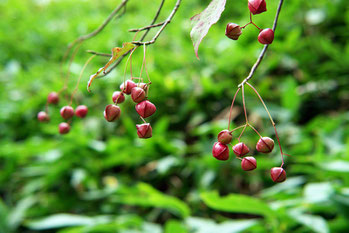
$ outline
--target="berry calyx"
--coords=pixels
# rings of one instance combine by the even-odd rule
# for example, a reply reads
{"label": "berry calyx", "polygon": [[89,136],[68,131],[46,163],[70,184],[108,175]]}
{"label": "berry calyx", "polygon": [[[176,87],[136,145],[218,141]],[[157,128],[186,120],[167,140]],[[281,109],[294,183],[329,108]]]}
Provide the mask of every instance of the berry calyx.
{"label": "berry calyx", "polygon": [[143,89],[140,87],[134,87],[131,92],[131,97],[134,102],[138,103],[144,100],[145,100],[146,96],[144,89]]}
{"label": "berry calyx", "polygon": [[225,35],[229,38],[233,40],[237,40],[242,33],[241,28],[238,24],[232,23],[228,23],[226,27]]}
{"label": "berry calyx", "polygon": [[244,157],[241,162],[241,168],[246,171],[250,171],[256,169],[257,167],[257,163],[255,158],[251,156],[247,156],[249,157]]}
{"label": "berry calyx", "polygon": [[110,105],[107,105],[105,109],[104,114],[105,119],[109,122],[111,122],[115,121],[120,117],[121,113],[120,107],[112,104],[108,104]]}
{"label": "berry calyx", "polygon": [[37,115],[37,119],[41,122],[48,122],[50,121],[50,117],[49,116],[46,112],[42,111],[40,111]]}
{"label": "berry calyx", "polygon": [[274,31],[272,29],[268,28],[267,29],[263,29],[259,34],[258,37],[258,41],[262,44],[271,44],[273,42],[274,38]]}
{"label": "berry calyx", "polygon": [[72,118],[74,115],[74,109],[70,106],[65,106],[61,108],[60,113],[63,118],[67,120],[68,119]]}
{"label": "berry calyx", "polygon": [[233,152],[234,152],[236,156],[241,157],[245,155],[250,151],[246,144],[245,144],[241,142],[233,146]]}
{"label": "berry calyx", "polygon": [[131,94],[132,88],[136,87],[137,85],[137,84],[130,80],[127,80],[121,84],[120,87],[121,91],[126,94],[128,95]]}
{"label": "berry calyx", "polygon": [[232,140],[232,135],[229,130],[222,130],[218,135],[218,141],[224,144],[229,144]]}
{"label": "berry calyx", "polygon": [[83,118],[87,115],[88,111],[88,110],[87,106],[83,105],[79,105],[79,107],[78,105],[75,111],[76,116],[80,118]]}
{"label": "berry calyx", "polygon": [[151,138],[152,136],[152,128],[150,124],[151,123],[146,123],[142,124],[138,124],[136,125],[138,137],[141,138]]}
{"label": "berry calyx", "polygon": [[152,115],[156,112],[156,108],[154,104],[147,100],[146,100],[139,103],[135,106],[135,108],[137,112],[141,117],[146,118]]}
{"label": "berry calyx", "polygon": [[259,14],[266,11],[267,10],[266,7],[266,1],[264,0],[249,0],[248,3],[248,7],[250,11],[253,15],[258,14]]}
{"label": "berry calyx", "polygon": [[115,104],[121,103],[125,101],[125,97],[123,93],[119,91],[115,91],[112,96],[112,99]]}
{"label": "berry calyx", "polygon": [[286,179],[286,173],[284,169],[280,167],[273,167],[270,172],[272,180],[275,182],[279,183],[285,181]]}
{"label": "berry calyx", "polygon": [[65,134],[69,133],[70,129],[70,125],[68,123],[64,122],[63,122],[59,124],[59,133],[61,134]]}
{"label": "berry calyx", "polygon": [[273,150],[274,146],[274,140],[268,137],[263,137],[261,138],[260,138],[256,145],[256,149],[258,152],[265,153],[269,153]]}
{"label": "berry calyx", "polygon": [[52,93],[49,93],[47,100],[49,104],[58,104],[59,102],[59,97],[58,93],[54,92],[50,92]]}
{"label": "berry calyx", "polygon": [[214,143],[212,151],[213,157],[214,157],[219,160],[228,160],[229,158],[229,150],[228,146],[222,143],[218,142]]}

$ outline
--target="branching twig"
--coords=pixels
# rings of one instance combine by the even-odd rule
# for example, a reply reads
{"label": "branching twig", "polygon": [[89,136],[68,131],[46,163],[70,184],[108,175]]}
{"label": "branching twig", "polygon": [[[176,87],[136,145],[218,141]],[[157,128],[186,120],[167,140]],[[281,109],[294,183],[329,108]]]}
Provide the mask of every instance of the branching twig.
{"label": "branching twig", "polygon": [[[239,87],[243,86],[249,79],[251,79],[258,67],[263,59],[266,52],[268,48],[269,44],[266,44],[260,54],[257,60],[251,69],[249,75],[237,86]],[[279,16],[283,2],[283,0],[280,0],[279,3],[277,11],[275,17],[273,25],[273,28],[274,34],[276,29]]]}
{"label": "branching twig", "polygon": [[160,23],[154,24],[140,28],[136,29],[129,29],[129,32],[137,32],[153,28],[161,26],[166,22],[162,22]]}
{"label": "branching twig", "polygon": [[[138,45],[138,46],[151,44],[154,43],[164,29],[170,22],[180,6],[181,0],[177,0],[176,4],[166,21],[164,22],[162,26],[153,38],[152,40],[153,42],[152,43],[146,42],[142,42],[145,38],[148,33],[152,27],[147,27],[149,28],[145,29],[144,28],[145,32],[140,39],[140,41],[135,41],[134,44]],[[108,74],[120,64],[123,58],[129,54],[129,52],[125,54],[118,59],[111,68],[104,73],[104,76]],[[162,0],[162,1],[155,16],[154,17],[150,25],[154,25],[159,15],[165,0]]]}
{"label": "branching twig", "polygon": [[96,55],[101,56],[110,57],[108,58],[112,57],[112,54],[102,53],[91,50],[88,50],[85,52],[90,53]]}

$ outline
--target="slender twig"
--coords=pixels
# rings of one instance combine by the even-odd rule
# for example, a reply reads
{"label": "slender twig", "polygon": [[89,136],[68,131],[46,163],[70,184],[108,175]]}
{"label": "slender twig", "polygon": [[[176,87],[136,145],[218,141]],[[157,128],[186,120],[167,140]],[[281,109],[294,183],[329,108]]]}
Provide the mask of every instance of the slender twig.
{"label": "slender twig", "polygon": [[132,42],[133,44],[140,45],[147,45],[155,43],[157,39],[168,24],[169,24],[176,13],[181,3],[181,0],[177,0],[176,4],[173,9],[169,16],[153,38],[152,40],[144,42],[140,41],[136,41]]}
{"label": "slender twig", "polygon": [[[104,76],[108,74],[120,64],[124,57],[128,55],[130,51],[129,51],[118,59],[111,68],[104,73]],[[165,0],[162,0],[158,9],[150,25],[153,25],[156,21],[158,17],[159,16]],[[146,30],[145,28],[145,32],[140,39],[140,41],[143,41],[147,35],[151,28],[147,28]],[[179,6],[179,5],[176,4],[175,8],[177,8],[175,12],[176,12]],[[137,46],[145,45],[142,43]],[[180,4],[181,1],[182,0],[178,0]],[[162,26],[160,29],[160,31],[162,27],[163,28]],[[172,14],[173,10],[171,13]]]}
{"label": "slender twig", "polygon": [[[239,87],[243,86],[249,79],[251,79],[258,67],[263,59],[266,52],[269,46],[270,45],[266,44],[260,54],[257,60],[251,69],[249,75],[237,86]],[[279,16],[283,2],[283,0],[280,0],[279,3],[277,11],[275,17],[273,25],[273,28],[274,34],[276,29]]]}
{"label": "slender twig", "polygon": [[146,26],[141,28],[135,29],[130,29],[127,31],[132,32],[137,32],[153,28],[162,26],[165,22],[161,22],[161,23],[154,24]]}
{"label": "slender twig", "polygon": [[238,88],[238,89],[235,94],[233,98],[229,113],[229,119],[228,126],[228,130],[230,130],[231,120],[232,115],[232,111],[236,97],[241,88]]}
{"label": "slender twig", "polygon": [[104,53],[97,52],[92,50],[86,50],[87,53],[89,53],[99,56],[101,56],[110,57],[108,58],[112,57],[112,54]]}

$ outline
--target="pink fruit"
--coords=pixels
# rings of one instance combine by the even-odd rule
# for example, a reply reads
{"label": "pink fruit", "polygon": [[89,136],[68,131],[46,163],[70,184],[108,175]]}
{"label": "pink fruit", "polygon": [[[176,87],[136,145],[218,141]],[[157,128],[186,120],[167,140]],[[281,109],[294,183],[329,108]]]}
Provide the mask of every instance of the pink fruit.
{"label": "pink fruit", "polygon": [[215,158],[219,160],[228,160],[229,158],[229,149],[226,145],[219,142],[215,142],[213,146],[212,153]]}
{"label": "pink fruit", "polygon": [[152,115],[156,112],[156,108],[154,104],[147,100],[144,100],[136,105],[135,108],[137,112],[141,117],[146,118]]}
{"label": "pink fruit", "polygon": [[108,105],[107,105],[105,109],[104,114],[105,119],[109,122],[111,122],[115,121],[120,117],[121,113],[120,107],[112,104]]}
{"label": "pink fruit", "polygon": [[146,123],[142,124],[138,124],[136,125],[138,137],[141,138],[148,138],[152,137],[152,128],[150,124],[149,123]]}

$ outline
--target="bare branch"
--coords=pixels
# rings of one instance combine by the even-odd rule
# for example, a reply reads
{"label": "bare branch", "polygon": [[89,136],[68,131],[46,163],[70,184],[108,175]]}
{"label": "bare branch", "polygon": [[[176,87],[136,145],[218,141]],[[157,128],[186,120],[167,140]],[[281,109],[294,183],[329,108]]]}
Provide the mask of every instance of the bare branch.
{"label": "bare branch", "polygon": [[166,22],[162,22],[160,23],[154,24],[140,28],[136,29],[129,29],[129,32],[137,32],[142,31],[148,29],[149,29],[161,26]]}
{"label": "bare branch", "polygon": [[168,24],[169,24],[176,13],[181,3],[181,0],[177,0],[176,4],[173,9],[169,16],[153,38],[152,40],[146,42],[142,42],[142,38],[141,41],[136,41],[132,42],[133,44],[140,45],[147,45],[155,43],[157,39]]}
{"label": "bare branch", "polygon": [[[269,44],[266,44],[260,54],[257,60],[251,69],[249,75],[237,86],[240,87],[241,87],[249,81],[249,79],[251,79],[258,67],[263,59],[266,52],[269,46]],[[283,0],[280,0],[279,3],[277,11],[275,17],[273,25],[273,28],[274,34],[276,29],[279,16],[283,2]]]}
{"label": "bare branch", "polygon": [[100,56],[109,57],[109,58],[112,57],[112,54],[102,53],[91,50],[88,50],[85,52],[93,54]]}

